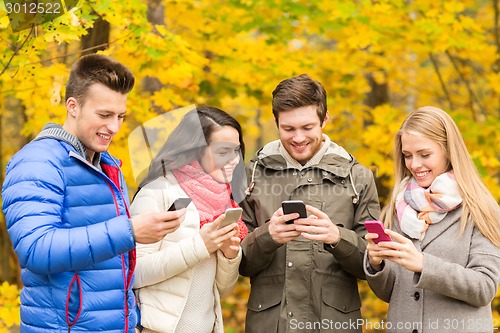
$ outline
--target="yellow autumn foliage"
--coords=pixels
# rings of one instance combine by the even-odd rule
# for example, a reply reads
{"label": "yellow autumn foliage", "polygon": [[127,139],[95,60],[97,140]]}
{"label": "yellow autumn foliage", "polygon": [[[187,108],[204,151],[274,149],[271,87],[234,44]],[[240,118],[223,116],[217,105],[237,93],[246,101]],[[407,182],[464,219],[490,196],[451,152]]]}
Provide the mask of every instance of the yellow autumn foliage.
{"label": "yellow autumn foliage", "polygon": [[[457,123],[486,186],[500,200],[499,148],[500,88],[500,47],[495,35],[500,29],[495,20],[495,10],[490,2],[473,0],[451,1],[422,0],[416,1],[391,0],[369,1],[313,0],[304,1],[274,0],[167,0],[157,1],[163,22],[148,22],[148,7],[153,1],[141,0],[114,1],[108,0],[83,0],[68,13],[35,28],[13,33],[3,4],[0,0],[0,75],[1,159],[2,168],[20,145],[32,139],[48,121],[63,123],[65,116],[64,87],[71,65],[80,54],[82,38],[99,18],[110,24],[109,42],[104,52],[127,64],[136,76],[136,86],[129,96],[127,120],[109,151],[124,161],[123,169],[132,195],[137,184],[130,157],[138,154],[128,144],[129,135],[137,126],[165,112],[191,104],[211,104],[225,109],[239,120],[244,130],[248,161],[259,145],[277,137],[271,110],[271,92],[280,80],[306,72],[323,83],[328,93],[330,120],[325,129],[327,134],[373,170],[380,184],[381,203],[385,203],[387,193],[392,186],[392,139],[402,120],[411,110],[424,105],[436,105],[448,111]],[[233,294],[224,300],[224,315],[228,332],[242,332],[249,289],[249,280],[242,277]],[[376,298],[364,282],[359,282],[363,302],[363,316],[374,323],[385,318],[387,305]],[[19,312],[11,295],[16,293],[13,286],[2,284],[0,296],[0,329]],[[498,295],[493,304],[495,321],[499,320],[500,301]],[[374,103],[368,99],[378,88],[382,93]],[[153,90],[147,84],[152,80],[157,84]]]}
{"label": "yellow autumn foliage", "polygon": [[20,314],[19,309],[20,305],[19,290],[15,285],[11,285],[4,281],[0,286],[0,333],[8,333],[7,329],[15,325],[19,325],[20,321]]}

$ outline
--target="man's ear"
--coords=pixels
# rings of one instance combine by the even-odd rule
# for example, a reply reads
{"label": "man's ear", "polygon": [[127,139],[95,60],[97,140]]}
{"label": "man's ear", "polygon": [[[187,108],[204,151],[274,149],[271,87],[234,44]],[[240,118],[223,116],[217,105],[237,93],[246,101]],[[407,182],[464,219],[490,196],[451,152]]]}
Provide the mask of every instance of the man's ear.
{"label": "man's ear", "polygon": [[327,122],[328,122],[329,117],[329,113],[328,110],[325,114],[325,117],[321,126],[323,128],[325,127]]}
{"label": "man's ear", "polygon": [[69,97],[66,102],[66,108],[68,112],[72,117],[76,117],[78,113],[79,105],[78,101],[73,97]]}

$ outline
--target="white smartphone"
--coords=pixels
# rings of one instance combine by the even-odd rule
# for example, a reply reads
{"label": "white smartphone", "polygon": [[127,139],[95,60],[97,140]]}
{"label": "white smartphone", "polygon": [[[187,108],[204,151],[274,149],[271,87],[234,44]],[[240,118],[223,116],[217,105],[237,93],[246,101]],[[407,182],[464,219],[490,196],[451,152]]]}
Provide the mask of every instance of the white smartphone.
{"label": "white smartphone", "polygon": [[169,208],[168,211],[172,211],[179,210],[183,208],[185,208],[190,204],[192,200],[189,198],[177,198],[172,204]]}
{"label": "white smartphone", "polygon": [[237,207],[239,208],[230,208],[226,209],[225,214],[226,215],[225,219],[221,221],[219,228],[221,228],[238,221],[242,213],[242,208]]}

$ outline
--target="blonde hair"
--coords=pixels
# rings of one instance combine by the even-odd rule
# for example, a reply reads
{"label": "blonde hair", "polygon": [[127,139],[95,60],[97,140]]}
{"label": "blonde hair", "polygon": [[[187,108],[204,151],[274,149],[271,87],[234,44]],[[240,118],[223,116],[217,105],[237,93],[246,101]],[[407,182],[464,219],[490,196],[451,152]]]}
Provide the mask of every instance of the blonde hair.
{"label": "blonde hair", "polygon": [[395,181],[390,203],[384,208],[381,217],[387,227],[391,226],[395,213],[396,197],[401,188],[406,185],[402,181],[407,177],[412,177],[411,173],[406,167],[402,152],[402,144],[401,137],[403,133],[416,133],[434,141],[441,146],[448,160],[448,170],[453,170],[463,201],[462,206],[463,212],[461,218],[461,235],[466,228],[468,221],[472,221],[482,234],[500,248],[500,208],[495,200],[484,184],[468,152],[459,130],[452,118],[444,111],[436,107],[426,106],[418,109],[410,114],[404,121],[395,137],[394,151],[395,173]]}

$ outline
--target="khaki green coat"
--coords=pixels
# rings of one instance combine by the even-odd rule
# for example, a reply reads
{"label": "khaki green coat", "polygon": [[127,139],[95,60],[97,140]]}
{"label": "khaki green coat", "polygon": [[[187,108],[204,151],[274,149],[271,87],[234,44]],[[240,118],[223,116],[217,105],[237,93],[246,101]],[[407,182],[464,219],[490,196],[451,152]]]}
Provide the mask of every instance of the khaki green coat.
{"label": "khaki green coat", "polygon": [[[243,256],[239,274],[250,277],[251,287],[246,320],[246,332],[361,332],[360,301],[357,285],[357,278],[364,279],[363,260],[365,249],[363,221],[378,218],[380,207],[372,172],[360,164],[342,148],[332,143],[318,165],[301,170],[287,167],[285,160],[279,153],[279,141],[275,141],[262,148],[248,166],[250,192],[241,204],[244,210],[243,219],[251,232],[242,242]],[[267,223],[282,201],[298,199],[325,212],[340,229],[341,241],[334,247],[300,237],[283,245],[275,243],[270,236]]]}

